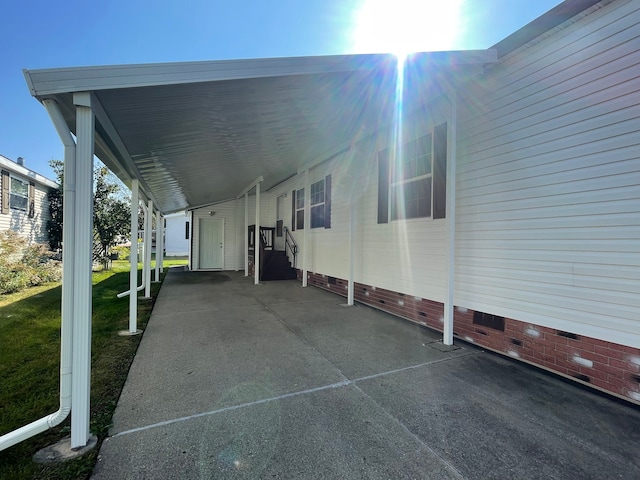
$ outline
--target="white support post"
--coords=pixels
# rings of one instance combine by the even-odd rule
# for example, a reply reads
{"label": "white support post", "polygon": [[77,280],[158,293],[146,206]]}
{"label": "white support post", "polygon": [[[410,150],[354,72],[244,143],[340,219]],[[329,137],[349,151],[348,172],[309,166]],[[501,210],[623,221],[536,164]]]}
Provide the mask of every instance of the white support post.
{"label": "white support post", "polygon": [[71,449],[86,447],[90,437],[90,399],[91,351],[92,287],[93,195],[94,117],[91,105],[90,93],[77,93],[73,95],[76,108],[76,186],[74,246],[75,254],[73,286],[74,290],[73,360],[72,402],[71,423]]}
{"label": "white support post", "polygon": [[162,234],[162,222],[160,213],[157,209],[156,214],[156,251],[155,260],[154,279],[154,283],[159,283],[160,279],[160,272],[161,254],[162,240],[161,242]]}
{"label": "white support post", "polygon": [[149,199],[145,217],[145,227],[144,248],[144,256],[143,273],[145,277],[145,298],[148,299],[151,297],[150,287],[151,289],[151,264],[152,242],[152,228],[153,206],[153,202]]}
{"label": "white support post", "polygon": [[[235,224],[234,241],[235,245],[239,245],[238,231],[240,223],[239,212],[239,200],[237,197],[235,201],[234,216],[234,226]],[[237,273],[240,269],[240,264],[236,254],[235,265],[235,270]]]}
{"label": "white support post", "polygon": [[248,231],[248,191],[244,195],[244,275],[246,278],[249,274],[248,259],[249,254],[248,253],[249,244]]}
{"label": "white support post", "polygon": [[[158,226],[159,224],[159,230],[157,227],[157,235],[156,259],[157,265],[159,261],[159,272],[164,274],[164,255],[165,223],[165,217],[158,212],[157,221]],[[156,281],[159,281],[159,277],[156,275]]]}
{"label": "white support post", "polygon": [[191,271],[196,270],[196,266],[194,265],[193,256],[193,240],[192,238],[194,230],[193,223],[194,218],[193,211],[189,211],[187,216],[188,220],[187,234],[188,244],[188,269]]}
{"label": "white support post", "polygon": [[254,284],[257,285],[259,284],[260,274],[260,210],[260,182],[258,182],[255,187],[256,189],[256,204],[255,221],[254,244]]}
{"label": "white support post", "polygon": [[350,195],[350,207],[349,230],[349,268],[348,291],[348,297],[347,306],[354,306],[354,287],[355,265],[355,220],[356,214],[354,190],[352,187]]}
{"label": "white support post", "polygon": [[455,215],[456,203],[456,161],[457,139],[457,101],[455,88],[451,94],[451,110],[449,143],[448,154],[446,186],[447,190],[446,205],[446,211],[448,231],[448,283],[444,306],[443,344],[448,345],[453,345],[454,303],[454,293],[455,283],[454,279],[455,265],[455,223],[456,219]]}
{"label": "white support post", "polygon": [[138,269],[138,221],[139,199],[139,182],[136,178],[131,181],[131,241],[130,256],[129,303],[129,329],[118,332],[121,335],[135,335],[141,333],[137,328],[137,292],[139,289],[137,285]]}
{"label": "white support post", "polygon": [[307,264],[307,260],[309,248],[309,237],[308,232],[310,228],[310,199],[309,172],[308,168],[305,172],[304,203],[304,222],[303,239],[302,262],[303,266],[302,279],[302,287],[307,287],[307,279],[308,275]]}

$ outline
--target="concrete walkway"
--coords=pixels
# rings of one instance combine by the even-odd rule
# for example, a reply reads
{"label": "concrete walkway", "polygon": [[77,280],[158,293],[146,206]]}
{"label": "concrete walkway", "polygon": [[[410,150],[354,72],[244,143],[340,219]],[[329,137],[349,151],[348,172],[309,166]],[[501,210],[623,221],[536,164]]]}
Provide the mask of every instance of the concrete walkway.
{"label": "concrete walkway", "polygon": [[640,411],[517,363],[463,344],[451,349],[441,344],[439,335],[365,306],[343,307],[344,299],[313,287],[301,288],[296,281],[270,282],[254,287],[252,280],[237,273],[191,273],[173,269],[165,280],[118,404],[109,438],[103,443],[93,479],[115,479],[394,479],[399,478],[540,479],[640,478]]}

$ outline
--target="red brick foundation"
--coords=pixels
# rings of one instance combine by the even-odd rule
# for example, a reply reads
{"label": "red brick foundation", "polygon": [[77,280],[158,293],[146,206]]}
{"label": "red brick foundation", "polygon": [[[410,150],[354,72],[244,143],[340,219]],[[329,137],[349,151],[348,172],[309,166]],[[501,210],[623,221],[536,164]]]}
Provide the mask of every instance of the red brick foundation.
{"label": "red brick foundation", "polygon": [[[493,351],[540,367],[597,389],[602,390],[640,405],[640,349],[535,325],[505,317],[503,331],[473,323],[474,311],[456,306],[454,314],[454,335],[463,340]],[[443,330],[444,307],[441,303],[355,282],[354,295],[356,301],[439,331]],[[308,272],[308,284],[347,297],[347,280]],[[299,269],[298,278],[303,274]]]}

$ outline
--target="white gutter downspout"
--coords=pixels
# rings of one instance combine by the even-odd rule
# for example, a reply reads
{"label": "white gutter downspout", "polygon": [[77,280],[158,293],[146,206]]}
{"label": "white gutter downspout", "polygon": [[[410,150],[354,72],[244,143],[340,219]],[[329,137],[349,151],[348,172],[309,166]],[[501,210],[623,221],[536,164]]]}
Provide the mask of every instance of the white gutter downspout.
{"label": "white gutter downspout", "polygon": [[64,146],[63,216],[65,220],[63,224],[63,241],[62,245],[63,259],[61,321],[60,405],[58,411],[0,437],[0,451],[5,449],[45,431],[59,424],[67,418],[71,409],[72,367],[73,292],[74,249],[74,237],[73,233],[75,212],[75,155],[76,145],[56,102],[48,98],[43,103]]}
{"label": "white gutter downspout", "polygon": [[457,93],[454,87],[451,94],[450,148],[448,148],[449,156],[447,178],[447,200],[446,209],[448,221],[448,282],[444,308],[443,344],[448,345],[453,345],[454,303],[454,293],[455,283],[454,279],[455,265],[455,226],[456,218],[455,214],[456,210],[456,162],[457,140]]}

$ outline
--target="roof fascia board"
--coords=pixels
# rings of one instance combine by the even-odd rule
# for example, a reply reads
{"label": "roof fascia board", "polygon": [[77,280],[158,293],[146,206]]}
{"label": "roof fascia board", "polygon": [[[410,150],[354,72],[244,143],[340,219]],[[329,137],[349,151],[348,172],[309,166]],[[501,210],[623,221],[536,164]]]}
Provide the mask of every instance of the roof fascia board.
{"label": "roof fascia board", "polygon": [[555,28],[575,16],[593,7],[600,2],[603,5],[610,3],[614,0],[566,0],[535,19],[523,27],[508,36],[490,48],[496,49],[499,59],[524,46],[538,37]]}
{"label": "roof fascia board", "polygon": [[[394,64],[397,58],[392,54],[363,54],[355,55],[277,58],[177,63],[126,65],[25,70],[24,74],[32,95],[38,97],[55,94],[82,91],[93,91],[109,89],[128,88],[242,79],[317,74],[374,69],[386,64]],[[478,50],[437,52],[421,52],[410,55],[415,61],[429,65],[484,64],[497,62],[496,50]]]}
{"label": "roof fascia board", "polygon": [[257,179],[250,184],[237,195],[236,199],[239,199],[251,190],[259,183],[263,182],[264,180],[263,176],[259,176]]}
{"label": "roof fascia board", "polygon": [[49,179],[26,167],[20,165],[5,157],[0,154],[0,167],[7,170],[11,173],[27,178],[50,188],[58,188],[58,184],[54,181]]}

